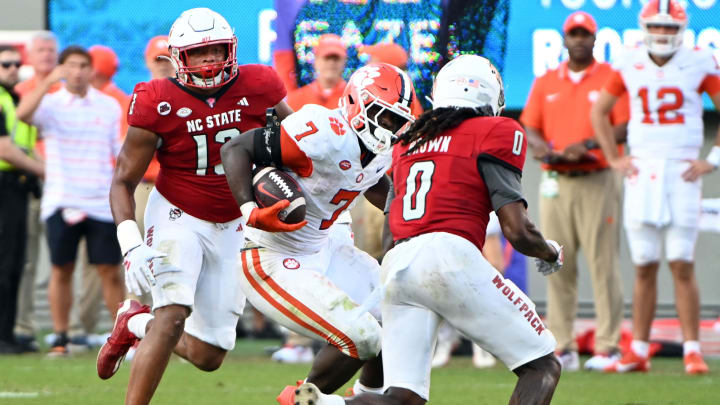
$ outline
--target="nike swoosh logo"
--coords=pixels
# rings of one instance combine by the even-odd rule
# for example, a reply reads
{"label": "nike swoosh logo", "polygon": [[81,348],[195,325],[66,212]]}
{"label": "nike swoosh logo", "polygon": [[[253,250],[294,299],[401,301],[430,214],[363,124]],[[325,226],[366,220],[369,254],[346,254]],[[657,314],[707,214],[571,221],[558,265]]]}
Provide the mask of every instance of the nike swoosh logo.
{"label": "nike swoosh logo", "polygon": [[383,167],[380,167],[376,169],[376,173],[378,173],[384,169],[384,165]]}
{"label": "nike swoosh logo", "polygon": [[275,200],[280,201],[277,197],[265,190],[265,182],[261,182],[257,187],[257,188],[259,192],[268,196]]}

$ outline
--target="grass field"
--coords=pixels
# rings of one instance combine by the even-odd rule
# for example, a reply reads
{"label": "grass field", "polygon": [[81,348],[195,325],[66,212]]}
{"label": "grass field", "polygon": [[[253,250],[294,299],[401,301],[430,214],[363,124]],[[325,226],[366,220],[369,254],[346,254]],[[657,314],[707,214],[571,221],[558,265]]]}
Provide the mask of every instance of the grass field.
{"label": "grass field", "polygon": [[[283,365],[271,362],[264,353],[263,347],[277,343],[272,341],[240,341],[221,369],[212,373],[199,372],[191,365],[173,358],[152,404],[193,405],[218,404],[271,405],[282,388],[305,375],[308,369],[307,365]],[[62,359],[47,359],[44,355],[0,356],[0,404],[18,405],[35,404],[71,405],[90,404],[122,404],[128,378],[129,367],[126,363],[114,378],[107,381],[100,380],[95,373],[95,351]],[[720,404],[720,360],[709,360],[711,374],[700,377],[686,376],[682,371],[682,361],[678,359],[653,359],[653,371],[648,374],[616,375],[603,375],[584,372],[563,374],[552,404],[626,404],[669,405]],[[469,358],[454,358],[449,367],[432,371],[431,404],[506,404],[515,383],[515,376],[500,365],[483,371],[472,368]]]}

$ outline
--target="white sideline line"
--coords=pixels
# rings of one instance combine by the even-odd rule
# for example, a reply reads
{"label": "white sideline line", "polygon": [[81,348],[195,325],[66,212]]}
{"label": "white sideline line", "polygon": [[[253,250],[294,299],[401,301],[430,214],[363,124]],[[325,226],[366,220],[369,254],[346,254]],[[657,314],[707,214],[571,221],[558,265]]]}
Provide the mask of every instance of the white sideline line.
{"label": "white sideline line", "polygon": [[0,398],[34,398],[39,397],[40,393],[38,392],[20,392],[4,391],[0,391]]}

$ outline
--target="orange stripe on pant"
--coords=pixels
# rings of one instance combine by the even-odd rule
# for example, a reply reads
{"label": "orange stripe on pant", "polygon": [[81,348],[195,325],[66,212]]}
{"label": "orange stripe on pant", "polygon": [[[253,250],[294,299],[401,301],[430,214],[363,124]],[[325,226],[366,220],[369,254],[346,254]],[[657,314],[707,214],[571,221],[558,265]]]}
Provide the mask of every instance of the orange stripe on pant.
{"label": "orange stripe on pant", "polygon": [[[286,291],[269,276],[263,271],[260,261],[258,249],[251,249],[252,261],[253,269],[261,279],[265,281],[270,288],[288,302],[294,309],[298,310],[331,333],[330,336],[309,324],[294,314],[281,303],[274,299],[268,291],[264,290],[262,286],[256,281],[250,272],[246,255],[248,251],[243,251],[241,256],[242,260],[243,270],[246,278],[254,289],[270,304],[287,317],[294,322],[320,336],[343,352],[354,358],[359,358],[357,348],[353,341],[343,333],[295,298]],[[342,343],[336,342],[332,337],[338,338]]]}

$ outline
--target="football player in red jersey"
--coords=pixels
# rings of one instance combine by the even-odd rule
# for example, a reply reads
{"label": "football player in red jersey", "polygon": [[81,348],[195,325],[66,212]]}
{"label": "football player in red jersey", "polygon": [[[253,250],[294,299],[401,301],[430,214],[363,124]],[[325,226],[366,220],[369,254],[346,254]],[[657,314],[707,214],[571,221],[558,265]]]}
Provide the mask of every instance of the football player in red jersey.
{"label": "football player in red jersey", "polygon": [[444,320],[506,364],[519,377],[510,404],[549,404],[560,376],[560,366],[554,355],[555,339],[540,319],[531,300],[485,260],[481,253],[490,211],[496,211],[504,234],[513,246],[523,254],[535,257],[540,272],[547,275],[562,267],[562,249],[555,241],[546,241],[528,218],[520,184],[526,149],[525,135],[520,125],[512,119],[497,116],[504,105],[502,80],[494,67],[487,59],[474,55],[463,55],[449,62],[437,75],[433,89],[434,109],[423,114],[406,133],[400,136],[393,150],[394,199],[390,206],[389,223],[396,244],[383,259],[381,279],[385,290],[382,305],[383,329],[382,353],[386,391],[384,395],[362,394],[347,400],[335,395],[324,395],[310,383],[299,386],[296,395],[296,404],[308,405],[363,404],[423,404],[428,401],[431,361],[439,323]]}
{"label": "football player in red jersey", "polygon": [[[112,334],[98,355],[97,367],[100,378],[109,378],[116,372],[129,347],[143,337],[132,362],[126,404],[148,404],[158,384],[173,351],[202,370],[211,371],[218,368],[235,341],[235,328],[245,300],[237,285],[235,258],[242,241],[241,213],[228,187],[220,159],[220,148],[223,143],[244,131],[264,125],[266,108],[275,107],[282,119],[292,112],[283,100],[287,91],[272,68],[259,65],[238,66],[235,55],[236,39],[230,26],[222,16],[207,8],[196,8],[184,12],[173,24],[168,39],[172,62],[176,70],[176,78],[158,79],[136,85],[128,112],[129,131],[118,159],[110,193],[111,205],[125,262],[127,288],[135,294],[151,290],[153,301],[153,316],[149,308],[127,299],[120,308]],[[149,198],[145,216],[145,241],[141,236],[135,220],[133,193],[156,150],[160,167],[156,185]],[[284,231],[299,227],[280,223],[276,214],[285,206],[285,201],[258,211],[256,222],[268,221]]]}

